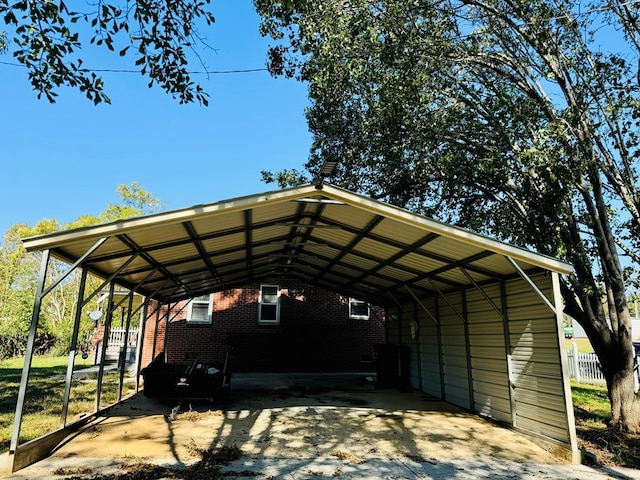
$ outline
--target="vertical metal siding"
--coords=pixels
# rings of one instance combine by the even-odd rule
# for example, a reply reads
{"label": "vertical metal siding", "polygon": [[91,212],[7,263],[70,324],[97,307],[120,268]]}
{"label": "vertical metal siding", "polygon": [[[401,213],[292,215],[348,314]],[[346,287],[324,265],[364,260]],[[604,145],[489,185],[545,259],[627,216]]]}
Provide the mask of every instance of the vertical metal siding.
{"label": "vertical metal siding", "polygon": [[[437,397],[442,398],[443,394],[441,386],[441,372],[440,357],[438,343],[438,327],[432,318],[420,307],[418,313],[420,328],[419,333],[420,343],[422,383],[423,391]],[[429,309],[430,314],[436,317],[435,302],[432,300],[423,302],[425,308]]]}
{"label": "vertical metal siding", "polygon": [[[570,438],[563,384],[562,366],[558,346],[558,334],[555,314],[544,304],[525,281],[519,279],[506,283],[506,290],[509,320],[509,338],[512,350],[516,427],[569,444]],[[548,298],[553,299],[553,288],[550,276],[540,274],[532,278],[540,289]]]}
{"label": "vertical metal siding", "polygon": [[[484,295],[476,289],[467,292],[467,313],[474,393],[474,410],[480,413],[505,422],[511,423],[511,412],[509,392],[509,384],[504,337],[503,316],[496,309],[501,307],[500,290],[499,285],[483,287]],[[485,294],[493,303],[496,308],[486,299]]]}
{"label": "vertical metal siding", "polygon": [[442,362],[442,367],[444,375],[444,399],[453,404],[466,408],[470,407],[469,374],[467,367],[465,328],[461,316],[463,311],[462,296],[459,292],[447,296],[448,302],[442,301],[439,306],[439,315],[441,326]]}
{"label": "vertical metal siding", "polygon": [[[482,287],[482,293],[475,288],[467,290],[464,295],[458,292],[448,294],[446,300],[442,298],[421,300],[422,304],[412,303],[391,309],[392,319],[389,325],[388,341],[410,348],[410,382],[412,386],[456,405],[469,409],[471,397],[476,412],[525,430],[564,443],[570,443],[561,361],[558,349],[558,334],[555,315],[525,280],[519,278],[504,283],[504,298],[499,284]],[[553,288],[550,276],[540,274],[532,278],[547,297],[553,300]],[[417,340],[411,336],[411,320],[417,320],[419,327]],[[438,320],[439,325],[425,312],[425,308]],[[510,389],[509,360],[513,385]],[[463,315],[467,322],[466,335]],[[473,392],[468,391],[471,382]]]}

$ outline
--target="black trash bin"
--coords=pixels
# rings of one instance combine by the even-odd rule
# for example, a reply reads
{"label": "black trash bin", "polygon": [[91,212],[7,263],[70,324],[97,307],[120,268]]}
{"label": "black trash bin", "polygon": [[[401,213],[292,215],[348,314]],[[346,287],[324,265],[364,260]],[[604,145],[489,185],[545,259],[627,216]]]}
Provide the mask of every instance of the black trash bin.
{"label": "black trash bin", "polygon": [[377,384],[380,386],[404,389],[409,389],[409,347],[388,343],[386,344],[378,344],[374,345],[377,357],[376,365],[377,367]]}

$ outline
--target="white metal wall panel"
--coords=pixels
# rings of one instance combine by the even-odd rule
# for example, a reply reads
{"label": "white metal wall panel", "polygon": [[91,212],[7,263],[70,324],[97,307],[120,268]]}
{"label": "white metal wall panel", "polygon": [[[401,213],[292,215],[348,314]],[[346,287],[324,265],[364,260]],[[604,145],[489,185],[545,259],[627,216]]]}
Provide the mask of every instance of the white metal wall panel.
{"label": "white metal wall panel", "polygon": [[[422,391],[437,397],[441,398],[443,394],[441,386],[441,374],[440,355],[438,343],[438,328],[433,317],[436,317],[434,301],[424,301],[422,306],[418,306],[419,337],[421,360],[420,358],[421,371]],[[428,309],[429,313],[425,312],[424,308]]]}
{"label": "white metal wall panel", "polygon": [[[509,338],[511,345],[516,423],[516,427],[564,442],[570,442],[569,429],[565,404],[561,361],[558,346],[557,320],[554,313],[541,301],[537,293],[522,279],[507,282],[506,286],[509,323]],[[551,276],[539,275],[532,278],[543,293],[549,298],[553,298]]]}
{"label": "white metal wall panel", "polygon": [[467,364],[467,359],[465,331],[463,319],[461,316],[463,312],[462,295],[458,293],[448,296],[448,302],[443,300],[439,302],[441,330],[442,360],[442,366],[444,377],[444,399],[456,405],[466,408],[470,408],[469,375]]}
{"label": "white metal wall panel", "polygon": [[420,373],[422,369],[418,364],[420,360],[419,357],[419,349],[415,339],[409,343],[405,343],[404,346],[409,348],[409,381],[410,385],[414,388],[419,389],[421,382]]}
{"label": "white metal wall panel", "polygon": [[[392,310],[393,319],[389,324],[389,341],[410,348],[409,368],[411,386],[465,408],[471,407],[479,413],[533,433],[562,442],[570,442],[555,315],[525,280],[517,279],[505,283],[505,306],[503,302],[500,285],[482,286],[482,294],[477,288],[466,290],[465,295],[454,293],[445,298],[423,300],[421,304],[409,304],[402,307],[401,326],[397,322],[399,308]],[[552,286],[550,277],[541,275],[534,278],[548,298],[552,299]],[[411,336],[411,320],[417,321],[417,339]],[[426,311],[425,307],[439,322],[439,327]],[[510,370],[514,388],[510,388]]]}
{"label": "white metal wall panel", "polygon": [[474,410],[496,419],[511,423],[511,406],[507,360],[504,333],[504,318],[498,309],[502,308],[501,294],[499,285],[482,287],[482,293],[476,289],[467,291],[466,302],[473,385]]}

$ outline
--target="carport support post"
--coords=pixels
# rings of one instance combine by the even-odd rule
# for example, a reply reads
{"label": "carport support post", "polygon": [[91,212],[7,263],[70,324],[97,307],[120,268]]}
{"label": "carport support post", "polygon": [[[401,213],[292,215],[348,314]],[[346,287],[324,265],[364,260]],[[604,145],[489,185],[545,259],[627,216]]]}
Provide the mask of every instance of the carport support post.
{"label": "carport support post", "polygon": [[163,351],[166,355],[167,349],[167,343],[168,339],[169,327],[170,320],[174,320],[171,316],[171,311],[173,307],[174,306],[178,304],[176,303],[173,304],[169,303],[167,305],[167,312],[165,320],[165,329],[163,343]]}
{"label": "carport support post", "polygon": [[419,391],[423,391],[422,365],[421,346],[420,338],[421,332],[419,319],[418,312],[418,302],[414,300],[414,318],[417,326],[416,331],[415,341],[417,352],[416,351],[417,363],[418,383]]}
{"label": "carport support post", "polygon": [[25,355],[25,359],[18,394],[14,423],[14,427],[10,444],[10,452],[15,453],[18,444],[22,420],[23,416],[27,385],[29,380],[36,337],[43,296],[44,288],[50,255],[50,250],[46,249],[42,253],[41,265],[36,292],[35,296],[30,328]]}
{"label": "carport support post", "polygon": [[551,272],[553,289],[554,311],[556,319],[557,339],[558,350],[560,357],[565,404],[565,409],[567,416],[568,431],[573,458],[572,459],[573,463],[580,463],[581,458],[577,445],[577,438],[575,424],[575,420],[568,367],[568,357],[567,352],[564,346],[563,321],[563,310],[562,295],[560,283],[560,278],[558,272]]}
{"label": "carport support post", "polygon": [[517,427],[517,406],[515,400],[515,381],[513,373],[512,356],[512,349],[510,337],[510,332],[508,320],[508,312],[506,286],[505,281],[500,281],[500,292],[502,308],[503,334],[505,346],[506,362],[508,378],[508,387],[512,426]]}
{"label": "carport support post", "polygon": [[440,306],[439,297],[435,296],[434,299],[434,304],[436,324],[437,345],[439,374],[440,386],[441,398],[446,401],[446,395],[443,354],[442,335],[440,312]]}
{"label": "carport support post", "polygon": [[469,407],[471,411],[475,411],[474,385],[473,382],[473,368],[471,358],[470,333],[469,330],[468,314],[466,290],[461,290],[462,310],[462,317],[465,336],[465,349],[466,353],[467,375],[469,394],[469,401],[470,405]]}
{"label": "carport support post", "polygon": [[125,330],[123,351],[121,351],[120,358],[120,366],[118,402],[122,400],[122,394],[124,377],[124,373],[126,369],[126,359],[128,350],[129,340],[129,331],[130,327],[133,303],[133,298],[134,292],[130,289],[129,296]]}
{"label": "carport support post", "polygon": [[95,404],[95,412],[99,411],[100,403],[100,399],[102,391],[102,385],[104,373],[104,368],[107,346],[109,342],[111,323],[113,315],[113,300],[115,285],[113,281],[110,284],[108,301],[107,305],[105,322],[103,334],[103,340],[101,350],[101,356],[98,374]]}
{"label": "carport support post", "polygon": [[154,334],[152,352],[152,360],[155,358],[156,354],[157,339],[158,331],[158,327],[161,320],[160,312],[163,305],[163,302],[158,302],[156,312],[156,317],[155,321]]}
{"label": "carport support post", "polygon": [[147,322],[153,314],[153,312],[147,316],[147,309],[149,305],[150,298],[146,297],[142,305],[141,304],[140,323],[138,337],[137,353],[136,364],[136,392],[138,392],[140,387],[140,373],[141,369],[145,335]]}
{"label": "carport support post", "polygon": [[84,298],[87,275],[87,270],[83,268],[81,272],[81,278],[78,293],[76,309],[74,322],[74,326],[69,353],[69,357],[65,381],[65,389],[64,393],[61,417],[61,428],[64,428],[66,425],[71,386],[76,352],[79,329],[82,312],[84,305]]}

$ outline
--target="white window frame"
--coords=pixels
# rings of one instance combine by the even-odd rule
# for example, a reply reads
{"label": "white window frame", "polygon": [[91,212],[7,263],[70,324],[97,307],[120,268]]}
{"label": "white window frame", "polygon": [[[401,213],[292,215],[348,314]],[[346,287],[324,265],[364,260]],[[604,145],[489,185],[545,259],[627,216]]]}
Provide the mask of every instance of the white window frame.
{"label": "white window frame", "polygon": [[[278,325],[280,322],[280,301],[281,291],[279,285],[269,284],[261,284],[260,289],[258,311],[258,323],[262,325]],[[275,320],[271,319],[262,319],[262,309],[263,305],[268,305],[272,306],[275,305],[276,309],[276,316]],[[265,302],[263,298],[264,296],[263,294],[264,288],[275,288],[277,292],[276,302]]]}
{"label": "white window frame", "polygon": [[[349,297],[349,319],[369,320],[371,314],[370,303],[366,302],[353,297]],[[361,304],[366,304],[367,308],[367,314],[365,315],[356,314],[352,313],[352,306],[354,303]]]}
{"label": "white window frame", "polygon": [[[214,294],[207,294],[208,300],[203,300],[199,298],[206,296],[203,295],[190,299],[187,309],[187,322],[191,324],[211,324],[212,322],[213,295]],[[199,319],[192,319],[193,309],[193,304],[202,304],[207,303],[207,320]]]}

